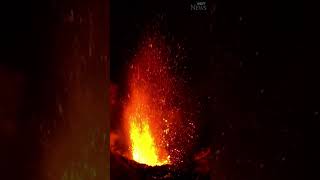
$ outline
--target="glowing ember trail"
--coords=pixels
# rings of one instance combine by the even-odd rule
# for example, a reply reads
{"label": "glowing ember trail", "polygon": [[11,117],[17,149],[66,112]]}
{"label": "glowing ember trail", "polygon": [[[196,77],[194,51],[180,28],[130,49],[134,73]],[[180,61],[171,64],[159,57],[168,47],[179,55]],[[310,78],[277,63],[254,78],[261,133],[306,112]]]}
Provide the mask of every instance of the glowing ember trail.
{"label": "glowing ember trail", "polygon": [[[177,79],[173,74],[171,62],[165,44],[161,41],[153,39],[147,39],[138,50],[129,69],[129,81],[128,97],[125,104],[124,111],[124,124],[131,158],[137,162],[151,166],[157,166],[166,164],[170,164],[179,160],[182,152],[182,147],[192,134],[192,128],[184,126],[182,122],[183,113],[181,109],[181,104],[183,100],[180,89],[182,81]],[[184,122],[189,126],[194,124],[187,121]],[[182,139],[179,135],[183,136]]]}

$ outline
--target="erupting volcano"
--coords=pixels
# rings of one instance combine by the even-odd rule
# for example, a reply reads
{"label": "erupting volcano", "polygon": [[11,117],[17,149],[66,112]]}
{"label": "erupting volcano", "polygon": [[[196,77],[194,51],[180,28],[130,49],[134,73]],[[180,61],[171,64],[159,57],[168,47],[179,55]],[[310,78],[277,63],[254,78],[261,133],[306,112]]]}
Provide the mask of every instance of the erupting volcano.
{"label": "erupting volcano", "polygon": [[183,87],[185,82],[182,78],[178,78],[176,74],[179,69],[175,58],[180,58],[177,54],[173,58],[170,54],[170,50],[163,39],[159,38],[148,38],[139,48],[128,68],[128,94],[124,106],[124,126],[129,152],[129,158],[139,163],[151,166],[157,166],[175,163],[182,162],[183,153],[188,149],[186,143],[190,144],[194,135],[194,125],[185,111],[184,106],[186,98],[183,95]]}

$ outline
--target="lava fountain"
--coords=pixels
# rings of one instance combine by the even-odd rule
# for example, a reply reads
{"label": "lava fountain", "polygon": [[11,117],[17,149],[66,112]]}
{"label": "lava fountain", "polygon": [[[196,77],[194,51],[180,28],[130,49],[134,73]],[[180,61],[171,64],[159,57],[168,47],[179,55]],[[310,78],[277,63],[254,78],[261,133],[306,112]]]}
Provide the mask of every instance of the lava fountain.
{"label": "lava fountain", "polygon": [[181,159],[183,151],[187,147],[186,143],[193,137],[194,124],[188,120],[183,120],[185,112],[183,110],[183,103],[185,99],[181,90],[184,82],[175,75],[177,62],[171,58],[168,48],[161,38],[148,38],[138,50],[134,57],[132,62],[129,66],[128,77],[128,95],[124,104],[124,124],[126,132],[129,150],[130,158],[139,163],[151,166],[157,166],[175,163]]}

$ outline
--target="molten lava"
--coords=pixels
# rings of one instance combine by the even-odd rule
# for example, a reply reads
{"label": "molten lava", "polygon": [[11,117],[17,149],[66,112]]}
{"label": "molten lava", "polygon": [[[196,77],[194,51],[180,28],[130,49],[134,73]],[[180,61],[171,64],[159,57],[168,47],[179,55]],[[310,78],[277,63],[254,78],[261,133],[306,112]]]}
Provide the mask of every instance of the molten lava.
{"label": "molten lava", "polygon": [[167,156],[167,159],[160,159],[159,156],[159,150],[155,143],[155,141],[149,126],[148,120],[146,119],[135,119],[131,122],[130,133],[130,138],[132,142],[132,155],[134,160],[140,163],[147,164],[151,166],[160,165],[166,164],[169,163],[169,156]]}
{"label": "molten lava", "polygon": [[183,81],[177,78],[173,70],[174,62],[170,57],[167,46],[160,40],[151,38],[144,42],[135,55],[133,60],[129,67],[128,90],[128,96],[124,105],[124,127],[126,132],[129,150],[129,157],[137,162],[151,166],[156,166],[174,163],[181,161],[183,152],[187,147],[193,137],[193,124],[187,116],[185,117],[182,107],[184,100],[183,94],[180,90],[182,86]]}
{"label": "molten lava", "polygon": [[166,140],[164,131],[169,129],[164,120],[164,114],[166,111],[167,105],[165,101],[167,92],[170,91],[170,84],[168,84],[169,78],[170,80],[169,74],[165,69],[166,67],[160,58],[163,58],[159,53],[159,49],[152,46],[151,42],[145,47],[143,47],[134,60],[134,62],[131,66],[129,74],[129,98],[125,110],[125,114],[129,135],[130,148],[132,156],[132,159],[140,163],[152,166],[164,165],[170,163],[170,157],[167,149],[169,145]]}
{"label": "molten lava", "polygon": [[156,124],[153,120],[157,120],[157,115],[159,118],[159,113],[157,109],[157,104],[153,104],[151,100],[151,95],[148,88],[144,86],[142,82],[143,80],[139,78],[132,81],[131,97],[130,101],[127,107],[127,114],[129,125],[129,131],[131,146],[132,157],[134,161],[152,166],[161,165],[169,163],[169,157],[165,149],[158,144],[161,144],[159,137],[156,130],[151,128],[158,128]]}

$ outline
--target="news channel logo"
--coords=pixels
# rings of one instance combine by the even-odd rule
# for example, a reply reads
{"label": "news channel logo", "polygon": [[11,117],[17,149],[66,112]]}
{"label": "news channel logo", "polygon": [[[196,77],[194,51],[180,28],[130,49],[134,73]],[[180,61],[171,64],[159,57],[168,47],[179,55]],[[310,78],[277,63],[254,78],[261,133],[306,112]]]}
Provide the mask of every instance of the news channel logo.
{"label": "news channel logo", "polygon": [[194,2],[190,4],[190,10],[193,11],[201,11],[199,12],[203,11],[207,11],[208,7],[207,9],[207,2],[205,1],[197,1],[195,2]]}

